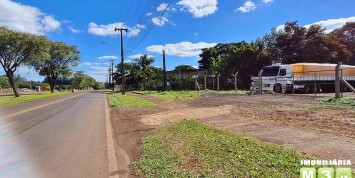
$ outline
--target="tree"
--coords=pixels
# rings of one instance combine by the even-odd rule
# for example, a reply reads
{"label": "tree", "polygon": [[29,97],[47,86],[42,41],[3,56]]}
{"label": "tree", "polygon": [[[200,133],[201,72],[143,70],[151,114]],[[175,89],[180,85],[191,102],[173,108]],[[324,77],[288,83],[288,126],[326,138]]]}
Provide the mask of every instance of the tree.
{"label": "tree", "polygon": [[151,66],[155,61],[156,60],[152,57],[148,57],[148,55],[143,55],[138,59],[134,59],[135,62],[140,66],[141,70],[141,75],[139,76],[143,79],[143,83],[145,90],[146,88],[146,82],[149,81],[153,74],[153,72]]}
{"label": "tree", "polygon": [[178,65],[180,66],[176,66],[174,70],[178,70],[189,69],[196,69],[192,66],[190,65]]}
{"label": "tree", "polygon": [[302,51],[304,46],[306,28],[304,27],[299,27],[297,23],[297,21],[293,22],[287,22],[284,27],[283,32],[278,35],[277,36],[275,40],[275,44],[274,44],[278,51],[278,57],[277,61],[283,63],[289,63],[304,62],[304,59],[302,55]]}
{"label": "tree", "polygon": [[0,76],[0,89],[3,89],[10,88],[9,79],[4,75],[5,76]]}
{"label": "tree", "polygon": [[0,63],[4,70],[11,86],[16,97],[21,96],[17,90],[17,86],[14,79],[14,74],[20,65],[32,63],[31,62],[36,59],[45,58],[48,53],[48,48],[46,44],[48,40],[42,36],[36,36],[31,34],[19,32],[12,31],[4,27],[0,27]]}
{"label": "tree", "polygon": [[71,68],[76,66],[78,61],[80,58],[79,54],[81,53],[78,51],[76,46],[71,46],[66,44],[62,42],[50,42],[49,47],[50,45],[49,56],[50,57],[36,60],[31,64],[35,67],[34,68],[39,72],[39,74],[46,77],[50,85],[51,93],[53,93],[57,78],[61,75],[65,75],[69,73],[71,69]]}
{"label": "tree", "polygon": [[[342,48],[342,50],[341,51],[345,54],[341,54],[337,56],[342,56],[346,57],[349,56],[348,61],[343,61],[350,64],[355,65],[355,22],[349,22],[344,25],[344,26],[340,28],[335,30],[329,34],[329,40],[330,44],[332,42],[338,43],[338,44],[332,44],[332,46],[338,46],[338,48]],[[346,45],[346,49],[347,51],[344,50],[344,46],[339,45],[339,44],[340,43]],[[334,41],[336,37],[337,37],[336,41]]]}

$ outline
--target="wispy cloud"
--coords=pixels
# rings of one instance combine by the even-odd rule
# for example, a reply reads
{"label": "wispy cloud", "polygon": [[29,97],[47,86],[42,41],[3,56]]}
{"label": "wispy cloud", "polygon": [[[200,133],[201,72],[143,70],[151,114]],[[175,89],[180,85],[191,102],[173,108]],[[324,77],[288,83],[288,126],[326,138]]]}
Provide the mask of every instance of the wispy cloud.
{"label": "wispy cloud", "polygon": [[103,56],[96,58],[100,60],[109,59],[118,59],[118,57],[116,56]]}
{"label": "wispy cloud", "polygon": [[201,49],[203,48],[207,48],[215,46],[218,43],[204,43],[206,42],[193,43],[185,41],[182,42],[174,44],[158,45],[153,45],[146,48],[147,51],[153,53],[161,54],[163,49],[164,51],[165,49],[166,54],[171,56],[188,57],[196,57],[201,53]]}
{"label": "wispy cloud", "polygon": [[78,34],[76,33],[81,33],[82,31],[78,29],[76,29],[72,27],[68,27],[69,30],[73,33]]}
{"label": "wispy cloud", "polygon": [[162,17],[156,17],[152,18],[152,22],[156,25],[160,26],[164,26],[165,23],[169,21],[166,17],[160,16]]}
{"label": "wispy cloud", "polygon": [[265,4],[273,2],[273,0],[262,0],[262,3],[266,3]]}
{"label": "wispy cloud", "polygon": [[256,9],[256,5],[251,1],[246,1],[243,6],[240,7],[233,11],[239,11],[245,13],[252,11]]}
{"label": "wispy cloud", "polygon": [[141,32],[141,30],[145,28],[145,26],[140,24],[135,25],[137,26],[131,27],[130,27],[121,22],[117,22],[109,24],[103,24],[99,25],[93,22],[90,22],[89,25],[88,33],[99,36],[115,36],[120,34],[114,30],[116,29],[114,28],[127,28],[129,29],[127,33],[123,33],[129,37],[136,36]]}

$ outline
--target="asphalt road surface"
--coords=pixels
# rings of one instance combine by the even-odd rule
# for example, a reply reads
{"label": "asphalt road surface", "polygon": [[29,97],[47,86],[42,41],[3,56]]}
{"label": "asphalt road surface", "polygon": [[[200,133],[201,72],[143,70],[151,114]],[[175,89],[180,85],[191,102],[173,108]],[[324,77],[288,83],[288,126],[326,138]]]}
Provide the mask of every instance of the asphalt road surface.
{"label": "asphalt road surface", "polygon": [[109,177],[115,175],[113,163],[111,153],[113,148],[109,142],[112,137],[111,130],[106,114],[105,96],[103,91],[94,91],[85,93],[77,93],[67,96],[54,98],[42,101],[26,103],[14,106],[4,107],[0,107],[0,177],[86,177]]}

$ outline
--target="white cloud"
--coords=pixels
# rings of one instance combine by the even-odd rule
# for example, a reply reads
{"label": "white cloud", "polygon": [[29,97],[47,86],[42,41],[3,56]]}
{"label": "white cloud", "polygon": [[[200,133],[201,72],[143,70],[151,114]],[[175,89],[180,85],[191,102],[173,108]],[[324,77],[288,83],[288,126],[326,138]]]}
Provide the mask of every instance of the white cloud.
{"label": "white cloud", "polygon": [[266,3],[265,4],[273,2],[273,0],[262,0],[262,3]]}
{"label": "white cloud", "polygon": [[118,59],[118,57],[116,56],[103,56],[96,58],[100,60],[107,59]]}
{"label": "white cloud", "polygon": [[89,25],[88,33],[99,36],[115,36],[120,34],[120,33],[115,31],[115,28],[128,28],[128,32],[122,34],[129,36],[127,37],[136,36],[140,33],[141,30],[145,28],[145,26],[140,24],[137,24],[137,25],[133,27],[129,27],[124,24],[125,23],[120,22],[104,25],[97,25],[96,23],[92,22],[90,22]]}
{"label": "white cloud", "polygon": [[215,13],[217,10],[217,0],[200,0],[202,1],[194,0],[180,0],[177,4],[177,5],[181,5],[183,8],[179,10],[182,11],[186,10],[192,14],[196,18],[200,18]]}
{"label": "white cloud", "polygon": [[251,1],[246,1],[243,6],[238,8],[235,10],[233,11],[239,11],[245,13],[252,11],[256,9],[256,5]]}
{"label": "white cloud", "polygon": [[196,36],[198,36],[200,34],[196,32],[196,33],[193,34]]}
{"label": "white cloud", "polygon": [[[128,57],[131,59],[137,59],[146,54],[136,54]],[[152,55],[147,55],[148,58],[153,57],[155,56]]]}
{"label": "white cloud", "polygon": [[[303,26],[306,28],[309,28],[310,26],[315,24],[320,26],[326,29],[325,33],[329,33],[338,28],[340,28],[348,22],[355,22],[355,15],[354,17],[344,18],[334,19],[330,19],[317,22]],[[275,29],[278,31],[280,30],[283,31],[285,25],[280,25]]]}
{"label": "white cloud", "polygon": [[170,21],[165,17],[156,17],[152,18],[152,21],[155,25],[162,26],[167,22]]}
{"label": "white cloud", "polygon": [[199,57],[197,56],[201,53],[201,49],[203,48],[207,48],[215,46],[218,43],[204,43],[206,42],[193,43],[184,41],[179,43],[174,44],[158,45],[153,45],[146,48],[147,51],[149,52],[161,54],[163,49],[164,51],[165,49],[166,54],[171,56],[188,57]]}
{"label": "white cloud", "polygon": [[331,19],[330,19],[313,23],[314,24],[305,25],[304,27],[308,28],[312,25],[315,24],[319,25],[324,28],[326,28],[326,33],[329,33],[334,30],[338,28],[340,28],[348,22],[355,22],[355,16],[347,18]]}
{"label": "white cloud", "polygon": [[71,32],[76,34],[82,32],[81,30],[73,28],[74,27],[68,27],[68,28]]}
{"label": "white cloud", "polygon": [[167,3],[161,3],[157,8],[156,10],[159,12],[163,11],[167,9],[168,5]]}
{"label": "white cloud", "polygon": [[0,26],[4,26],[8,27],[13,30],[17,30],[19,31],[26,32],[38,35],[43,35],[47,32],[55,31],[60,29],[61,23],[52,16],[44,13],[39,9],[35,7],[21,4],[8,0],[0,0]]}
{"label": "white cloud", "polygon": [[90,62],[83,62],[79,63],[79,66],[90,66],[94,65]]}

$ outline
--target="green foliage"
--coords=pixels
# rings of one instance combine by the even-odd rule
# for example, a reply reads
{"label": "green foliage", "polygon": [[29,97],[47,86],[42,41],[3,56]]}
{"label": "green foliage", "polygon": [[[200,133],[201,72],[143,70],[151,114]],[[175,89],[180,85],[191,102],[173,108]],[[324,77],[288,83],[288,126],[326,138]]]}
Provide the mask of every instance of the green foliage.
{"label": "green foliage", "polygon": [[72,87],[78,89],[89,89],[91,88],[96,89],[100,89],[102,88],[102,84],[96,81],[93,77],[89,76],[82,71],[79,71],[73,74],[72,83]]}
{"label": "green foliage", "polygon": [[41,91],[50,91],[50,85],[47,83],[41,83],[40,85]]}
{"label": "green foliage", "polygon": [[14,80],[14,72],[23,64],[28,64],[37,59],[47,58],[48,54],[48,46],[46,45],[48,41],[46,37],[41,36],[37,36],[27,33],[17,32],[10,30],[5,27],[0,27],[0,63],[4,70],[11,86],[12,87],[16,97],[20,96],[17,90],[16,84]]}
{"label": "green foliage", "polygon": [[[0,106],[4,106],[13,105],[21,103],[34,101],[41,100],[54,97],[66,95],[71,93],[69,92],[58,92],[56,93],[37,93],[23,94],[22,97],[6,96],[0,96]],[[49,89],[49,84],[48,87]]]}
{"label": "green foliage", "polygon": [[321,105],[330,106],[355,106],[355,98],[353,97],[346,97],[342,98],[337,98],[339,99],[331,98],[327,98],[321,99],[318,101]]}
{"label": "green foliage", "polygon": [[9,88],[10,88],[10,84],[8,80],[10,80],[5,76],[0,76],[0,89]]}
{"label": "green foliage", "polygon": [[162,99],[173,100],[179,100],[183,101],[192,100],[197,98],[200,96],[200,92],[196,91],[167,91],[163,92],[155,91],[141,91],[142,93],[157,97]]}
{"label": "green foliage", "polygon": [[178,70],[189,69],[195,69],[193,66],[189,65],[180,65],[176,66],[174,70]]}
{"label": "green foliage", "polygon": [[[272,60],[269,56],[265,47],[265,43],[260,39],[258,39],[254,42],[248,43],[244,41],[238,43],[222,44],[218,44],[213,47],[208,49],[204,49],[202,55],[199,55],[203,58],[199,61],[201,68],[206,68],[201,66],[209,66],[217,72],[223,76],[230,76],[238,71],[239,71],[238,87],[246,89],[249,88],[250,80],[250,76],[258,73],[258,72],[263,66],[271,64]],[[205,50],[207,54],[203,54]],[[209,57],[209,59],[206,58]]]}
{"label": "green foliage", "polygon": [[66,44],[62,42],[48,42],[49,48],[50,48],[48,52],[48,57],[44,58],[39,58],[39,59],[32,62],[32,66],[39,72],[39,74],[46,77],[49,83],[51,88],[51,92],[53,92],[56,81],[59,76],[62,76],[69,75],[71,68],[75,67],[76,66],[79,59],[80,59],[79,54],[80,52],[78,51],[76,46],[71,46]]}
{"label": "green foliage", "polygon": [[132,165],[137,170],[141,170],[141,176],[148,177],[299,177],[300,159],[311,159],[287,147],[262,142],[255,139],[235,134],[229,131],[219,130],[209,126],[201,124],[193,120],[185,120],[156,130],[153,136],[144,138],[141,148],[142,153],[141,158],[138,164]]}
{"label": "green foliage", "polygon": [[135,107],[152,107],[156,105],[143,99],[133,96],[118,94],[108,94],[107,96],[109,104],[112,107],[118,108]]}

